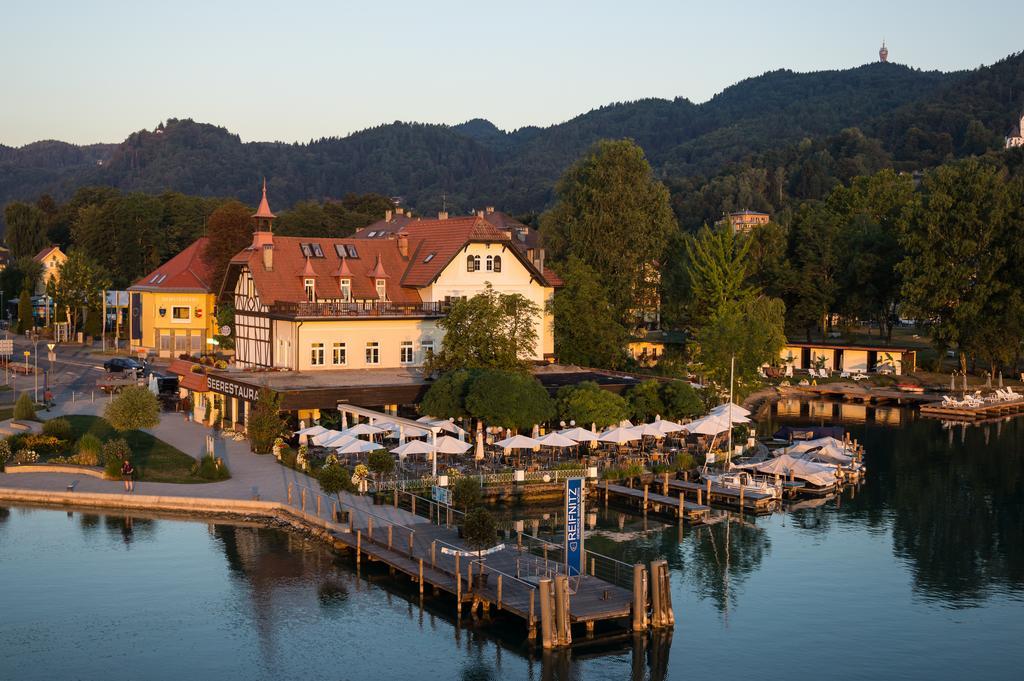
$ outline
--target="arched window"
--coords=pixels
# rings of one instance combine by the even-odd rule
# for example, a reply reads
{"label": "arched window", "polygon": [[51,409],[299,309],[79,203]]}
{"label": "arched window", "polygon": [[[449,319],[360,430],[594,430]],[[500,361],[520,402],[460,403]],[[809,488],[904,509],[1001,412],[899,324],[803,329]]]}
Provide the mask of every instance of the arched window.
{"label": "arched window", "polygon": [[469,255],[466,260],[467,272],[474,272],[476,269],[476,263],[473,256]]}
{"label": "arched window", "polygon": [[501,273],[502,264],[500,255],[496,255],[493,259],[493,271],[497,273]]}
{"label": "arched window", "polygon": [[493,269],[493,256],[487,256],[486,259],[486,271],[492,271]]}

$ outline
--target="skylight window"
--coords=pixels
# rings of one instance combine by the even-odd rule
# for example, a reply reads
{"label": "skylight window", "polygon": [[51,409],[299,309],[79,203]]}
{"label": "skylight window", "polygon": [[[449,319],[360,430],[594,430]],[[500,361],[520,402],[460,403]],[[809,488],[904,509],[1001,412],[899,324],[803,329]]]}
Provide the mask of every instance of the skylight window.
{"label": "skylight window", "polygon": [[167,276],[166,274],[162,274],[158,276],[160,277],[156,283],[163,283]]}
{"label": "skylight window", "polygon": [[431,252],[423,259],[423,263],[427,263],[431,262],[434,258],[436,254],[436,252]]}
{"label": "skylight window", "polygon": [[367,234],[367,238],[373,238],[376,236],[377,232],[378,231],[371,231]]}
{"label": "skylight window", "polygon": [[151,278],[149,282],[151,284],[156,282],[160,275],[158,274],[154,274]]}
{"label": "skylight window", "polygon": [[359,258],[357,250],[355,246],[351,244],[346,244],[345,246],[348,257],[353,258]]}
{"label": "skylight window", "polygon": [[320,243],[311,243],[311,247],[314,257],[319,258],[324,258],[324,254],[321,247]]}
{"label": "skylight window", "polygon": [[301,243],[300,248],[303,255],[308,258],[313,257],[312,250],[310,244],[306,243]]}
{"label": "skylight window", "polygon": [[346,255],[345,245],[337,242],[334,246],[336,253],[339,258],[345,258],[347,254]]}

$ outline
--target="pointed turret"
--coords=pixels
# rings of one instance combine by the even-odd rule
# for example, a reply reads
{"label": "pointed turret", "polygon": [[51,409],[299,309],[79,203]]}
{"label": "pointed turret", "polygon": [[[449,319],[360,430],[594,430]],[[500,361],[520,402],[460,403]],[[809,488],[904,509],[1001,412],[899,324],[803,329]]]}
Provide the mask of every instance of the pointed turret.
{"label": "pointed turret", "polygon": [[369,278],[380,279],[384,279],[389,277],[389,276],[383,266],[380,254],[378,252],[374,268],[369,274]]}
{"label": "pointed turret", "polygon": [[347,263],[347,258],[342,254],[340,264],[334,276],[340,278],[352,278],[352,273]]}
{"label": "pointed turret", "polygon": [[270,210],[267,194],[266,180],[264,177],[262,189],[262,197],[257,210],[252,216],[257,222],[257,228],[262,229],[265,227],[267,231],[271,230],[271,221],[275,219],[276,215]]}
{"label": "pointed turret", "polygon": [[306,278],[313,278],[317,275],[308,256],[305,261],[305,266],[300,276]]}

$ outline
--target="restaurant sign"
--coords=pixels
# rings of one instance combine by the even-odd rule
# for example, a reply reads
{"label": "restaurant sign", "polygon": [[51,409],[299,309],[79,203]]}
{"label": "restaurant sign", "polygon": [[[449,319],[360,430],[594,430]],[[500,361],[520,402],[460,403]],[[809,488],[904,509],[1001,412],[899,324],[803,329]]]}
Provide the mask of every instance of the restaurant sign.
{"label": "restaurant sign", "polygon": [[566,574],[572,576],[584,574],[584,552],[583,519],[584,506],[583,493],[583,478],[568,478],[566,482],[565,521],[565,546]]}
{"label": "restaurant sign", "polygon": [[207,380],[209,390],[217,393],[251,402],[255,402],[259,396],[260,388],[256,386],[231,381],[215,375],[208,375]]}

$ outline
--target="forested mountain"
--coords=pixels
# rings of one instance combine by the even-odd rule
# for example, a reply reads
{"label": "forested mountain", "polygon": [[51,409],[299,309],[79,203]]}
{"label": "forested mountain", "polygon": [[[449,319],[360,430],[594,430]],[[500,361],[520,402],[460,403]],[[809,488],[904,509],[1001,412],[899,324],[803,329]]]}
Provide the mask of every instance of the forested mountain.
{"label": "forested mountain", "polygon": [[13,199],[34,200],[44,192],[63,200],[83,185],[108,185],[127,191],[158,193],[168,190],[204,196],[227,196],[253,202],[261,178],[266,175],[275,206],[287,207],[300,200],[339,198],[351,192],[402,196],[406,204],[425,214],[439,209],[444,195],[449,210],[460,211],[489,204],[514,212],[539,211],[550,204],[554,184],[562,172],[598,139],[630,137],[641,145],[659,176],[673,188],[675,206],[684,227],[690,228],[734,206],[784,210],[791,199],[821,198],[838,182],[885,167],[916,171],[955,157],[996,150],[1024,104],[1024,59],[1019,53],[989,67],[958,73],[924,72],[896,64],[874,63],[846,70],[801,73],[779,70],[737,83],[704,104],[658,98],[609,105],[548,128],[528,127],[506,133],[482,118],[451,126],[395,122],[338,138],[325,138],[304,144],[244,142],[226,129],[189,120],[171,120],[154,130],[134,132],[120,145],[75,146],[58,142],[40,142],[16,149],[0,146],[0,206]]}

